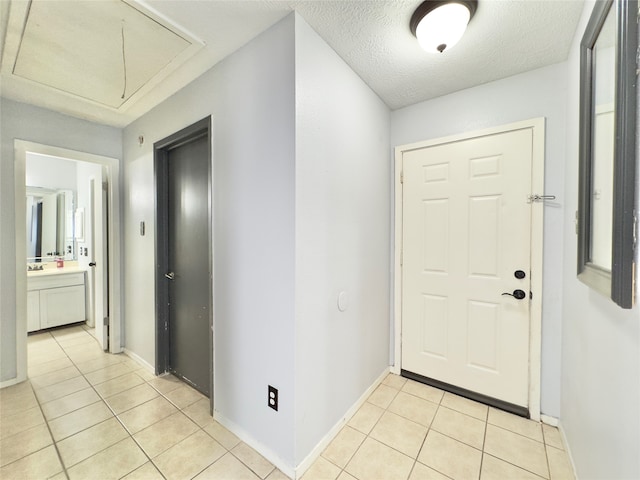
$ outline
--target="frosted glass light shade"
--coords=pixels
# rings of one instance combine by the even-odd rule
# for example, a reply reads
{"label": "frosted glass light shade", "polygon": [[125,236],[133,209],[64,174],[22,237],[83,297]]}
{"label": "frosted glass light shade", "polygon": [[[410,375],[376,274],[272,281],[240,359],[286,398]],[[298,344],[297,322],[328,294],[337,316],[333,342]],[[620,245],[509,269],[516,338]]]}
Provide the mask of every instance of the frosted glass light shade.
{"label": "frosted glass light shade", "polygon": [[428,52],[433,53],[441,53],[446,49],[450,49],[460,40],[464,33],[471,17],[471,13],[465,5],[458,3],[446,3],[428,13],[418,24],[416,30],[416,36],[421,47]]}

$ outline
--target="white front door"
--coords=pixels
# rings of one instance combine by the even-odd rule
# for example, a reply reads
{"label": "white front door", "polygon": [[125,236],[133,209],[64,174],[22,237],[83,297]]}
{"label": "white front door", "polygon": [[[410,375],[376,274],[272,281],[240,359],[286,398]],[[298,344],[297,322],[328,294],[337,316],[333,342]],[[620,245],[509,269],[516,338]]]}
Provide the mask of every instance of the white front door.
{"label": "white front door", "polygon": [[403,152],[402,234],[403,238],[402,299],[402,369],[430,378],[520,406],[528,407],[529,369],[531,227],[531,207],[526,196],[531,193],[532,129],[522,129],[472,138]]}

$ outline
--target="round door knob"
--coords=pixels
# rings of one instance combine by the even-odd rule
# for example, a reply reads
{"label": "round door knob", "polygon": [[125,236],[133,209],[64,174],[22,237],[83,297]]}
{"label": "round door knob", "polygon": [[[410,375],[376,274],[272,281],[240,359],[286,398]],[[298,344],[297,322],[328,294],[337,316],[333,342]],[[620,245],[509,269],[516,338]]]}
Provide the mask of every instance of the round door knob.
{"label": "round door knob", "polygon": [[526,277],[526,273],[524,271],[520,270],[516,270],[514,273],[515,278],[519,279],[523,279]]}
{"label": "round door knob", "polygon": [[520,300],[524,299],[526,297],[526,293],[523,290],[517,289],[513,291],[513,293],[506,292],[502,293],[503,297],[505,295],[512,296],[517,299]]}

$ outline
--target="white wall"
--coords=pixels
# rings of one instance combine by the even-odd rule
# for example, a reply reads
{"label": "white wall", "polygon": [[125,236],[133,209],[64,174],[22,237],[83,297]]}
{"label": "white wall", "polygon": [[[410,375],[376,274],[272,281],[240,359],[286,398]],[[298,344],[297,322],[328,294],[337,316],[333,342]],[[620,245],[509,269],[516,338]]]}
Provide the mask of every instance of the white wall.
{"label": "white wall", "polygon": [[[233,54],[153,110],[128,126],[124,132],[125,182],[125,289],[133,293],[125,297],[126,347],[151,364],[155,364],[154,324],[154,192],[153,143],[209,115],[213,123],[214,242],[214,324],[215,350],[214,409],[223,417],[270,453],[270,459],[280,459],[283,465],[294,465],[294,255],[295,149],[294,16],[289,16]],[[277,413],[267,407],[267,384],[279,388],[280,408]],[[139,236],[139,221],[146,221],[147,235]],[[139,134],[145,135],[145,144],[138,146]]]}
{"label": "white wall", "polygon": [[75,192],[77,189],[77,173],[76,162],[55,157],[28,153],[26,156],[26,185],[46,188],[71,190]]}
{"label": "white wall", "polygon": [[545,180],[545,193],[557,196],[556,202],[546,202],[544,226],[544,247],[541,396],[541,413],[555,417],[560,415],[560,385],[562,289],[562,254],[564,210],[567,200],[564,194],[565,112],[567,90],[566,63],[550,66],[441,97],[392,112],[391,121],[391,145],[396,146],[515,122],[538,117],[546,117]]}
{"label": "white wall", "polygon": [[[390,200],[389,109],[311,28],[300,16],[296,16],[296,369],[296,464],[300,463],[382,372],[389,366],[389,276]],[[337,299],[342,290],[348,295],[348,309],[343,312],[338,311]]]}
{"label": "white wall", "polygon": [[122,156],[122,131],[118,129],[104,126],[67,116],[52,111],[0,98],[0,139],[1,143],[0,156],[0,222],[2,226],[0,241],[0,381],[7,381],[16,377],[16,318],[15,242],[14,139],[19,139],[69,149],[117,158]]}
{"label": "white wall", "polygon": [[577,242],[573,224],[578,195],[579,58],[579,44],[594,3],[587,2],[572,46],[568,64],[569,77],[566,143],[566,204],[564,221],[565,239],[564,245],[562,359],[562,407],[561,424],[569,444],[578,477],[582,479],[640,479],[640,308],[637,304],[633,310],[621,310],[613,302],[590,289],[576,279]]}
{"label": "white wall", "polygon": [[[155,361],[154,325],[154,226],[153,143],[210,114],[213,118],[215,369],[214,400],[216,412],[292,472],[389,364],[389,328],[389,110],[299,16],[292,14],[127,128],[124,134],[125,180],[125,289],[137,292],[126,297],[126,347],[152,365]],[[266,407],[266,384],[279,388],[280,410],[276,413]],[[349,294],[349,310],[340,314],[336,304],[339,291]],[[147,236],[140,237],[137,225],[147,221]],[[142,133],[146,142],[140,147],[137,140]]]}

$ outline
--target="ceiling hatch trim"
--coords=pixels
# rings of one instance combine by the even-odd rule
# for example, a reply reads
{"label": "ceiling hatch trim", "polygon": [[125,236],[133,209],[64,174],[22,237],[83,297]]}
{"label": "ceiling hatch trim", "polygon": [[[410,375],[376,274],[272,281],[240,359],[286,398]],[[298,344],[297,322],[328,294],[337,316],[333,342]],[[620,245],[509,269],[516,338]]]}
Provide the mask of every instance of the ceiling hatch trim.
{"label": "ceiling hatch trim", "polygon": [[17,1],[11,2],[1,67],[2,73],[31,84],[104,107],[116,112],[124,112],[153,89],[186,61],[204,47],[204,42],[140,1],[132,0],[106,0],[98,2],[51,2],[43,0]]}

